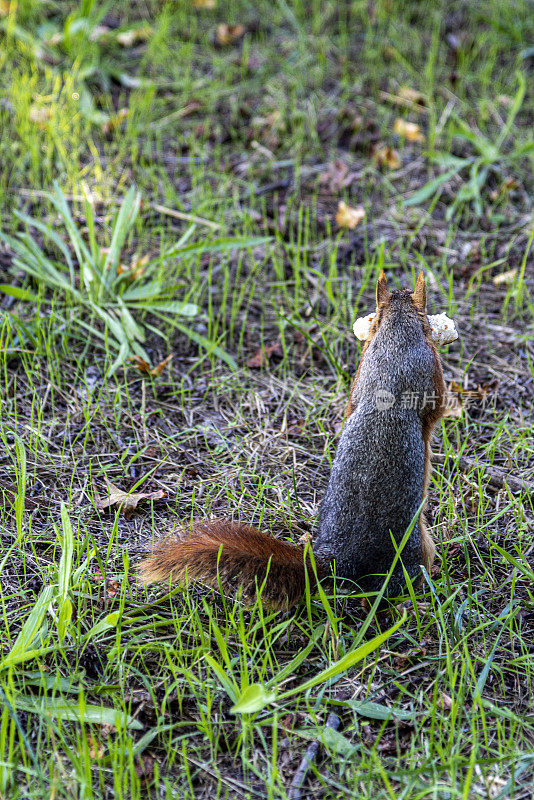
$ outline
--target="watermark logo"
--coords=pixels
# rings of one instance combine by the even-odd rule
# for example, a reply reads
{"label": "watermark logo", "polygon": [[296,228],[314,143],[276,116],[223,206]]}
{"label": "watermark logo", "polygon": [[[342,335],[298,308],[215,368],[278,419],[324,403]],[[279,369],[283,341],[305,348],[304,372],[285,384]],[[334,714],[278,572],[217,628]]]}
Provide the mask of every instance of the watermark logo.
{"label": "watermark logo", "polygon": [[[441,399],[437,393],[431,392],[424,392],[408,391],[402,392],[398,398],[388,390],[384,389],[377,389],[375,392],[375,406],[378,411],[386,411],[396,406],[404,409],[423,410],[427,411],[441,408],[444,413],[448,411],[454,411],[458,409],[459,401],[456,395],[452,393],[446,393]],[[466,407],[474,400],[468,396],[464,395],[461,400],[460,405]],[[482,407],[486,406],[486,398],[482,398]]]}
{"label": "watermark logo", "polygon": [[375,396],[376,407],[378,411],[384,411],[392,408],[396,401],[395,397],[392,393],[387,390],[383,389],[377,389]]}

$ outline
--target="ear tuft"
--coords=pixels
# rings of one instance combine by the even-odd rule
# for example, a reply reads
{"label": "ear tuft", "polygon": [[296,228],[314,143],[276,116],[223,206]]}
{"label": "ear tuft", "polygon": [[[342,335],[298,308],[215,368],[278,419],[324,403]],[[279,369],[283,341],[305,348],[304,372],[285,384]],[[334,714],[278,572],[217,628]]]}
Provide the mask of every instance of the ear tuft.
{"label": "ear tuft", "polygon": [[376,289],[376,302],[377,308],[382,305],[389,301],[391,294],[388,285],[386,276],[383,270],[382,270],[378,279]]}
{"label": "ear tuft", "polygon": [[421,312],[426,313],[426,285],[424,277],[422,270],[418,276],[414,292],[413,291],[412,298],[415,306],[417,310]]}

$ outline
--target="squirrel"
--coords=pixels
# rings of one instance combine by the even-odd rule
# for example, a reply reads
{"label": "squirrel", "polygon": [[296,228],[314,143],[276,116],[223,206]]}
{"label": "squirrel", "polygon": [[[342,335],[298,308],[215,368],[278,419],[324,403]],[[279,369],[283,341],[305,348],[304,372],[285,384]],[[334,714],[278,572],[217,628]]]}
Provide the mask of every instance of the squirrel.
{"label": "squirrel", "polygon": [[[225,520],[195,521],[175,539],[162,539],[138,568],[142,583],[196,581],[252,600],[260,588],[263,604],[274,610],[293,605],[305,595],[307,580],[313,590],[316,582],[335,572],[336,578],[349,579],[366,593],[379,591],[395,557],[397,547],[424,502],[430,474],[430,440],[434,426],[443,413],[445,387],[440,358],[432,339],[426,312],[426,283],[420,272],[414,291],[389,289],[383,270],[376,283],[376,313],[350,392],[345,421],[337,447],[312,546],[315,572],[306,549],[271,536],[245,523]],[[421,511],[387,585],[388,596],[400,595],[406,583],[402,565],[411,579],[418,578],[421,563],[430,571],[436,550]]]}

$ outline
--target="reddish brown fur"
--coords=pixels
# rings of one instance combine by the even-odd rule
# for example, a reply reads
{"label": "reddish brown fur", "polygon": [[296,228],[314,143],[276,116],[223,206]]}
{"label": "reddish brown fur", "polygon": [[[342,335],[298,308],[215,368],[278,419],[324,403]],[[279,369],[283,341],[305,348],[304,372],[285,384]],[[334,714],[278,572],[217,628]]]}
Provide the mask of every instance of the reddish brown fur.
{"label": "reddish brown fur", "polygon": [[216,589],[220,582],[226,593],[230,591],[237,595],[241,591],[246,600],[254,599],[257,590],[265,583],[262,593],[263,602],[270,608],[282,608],[296,603],[305,593],[307,571],[310,584],[314,588],[316,581],[309,559],[305,566],[304,550],[266,534],[246,524],[224,520],[194,521],[190,531],[185,531],[176,539],[163,540],[156,544],[150,556],[141,563],[139,570],[141,580],[145,583],[166,581],[181,582],[197,580]]}
{"label": "reddish brown fur", "polygon": [[[433,381],[436,398],[435,408],[425,418],[423,426],[423,437],[425,444],[425,462],[424,497],[426,494],[431,472],[431,452],[430,443],[433,429],[435,425],[443,415],[446,390],[440,358],[437,350],[432,340],[429,325],[428,332],[425,328],[426,338],[433,351],[434,359],[434,368]],[[424,565],[429,572],[435,557],[436,547],[426,526],[425,512],[424,508],[419,518],[419,526],[421,533],[421,545]]]}
{"label": "reddish brown fur", "polygon": [[[420,272],[412,298],[417,309],[421,314],[423,321],[423,327],[426,340],[433,353],[434,361],[433,383],[435,396],[434,408],[430,408],[423,421],[423,437],[425,444],[425,469],[423,497],[425,498],[431,473],[431,453],[430,442],[435,425],[443,415],[446,390],[440,358],[436,347],[432,339],[430,326],[426,314],[426,288],[422,272]],[[421,534],[421,546],[424,565],[429,572],[434,560],[436,549],[431,535],[426,524],[424,507],[419,519],[419,527]]]}

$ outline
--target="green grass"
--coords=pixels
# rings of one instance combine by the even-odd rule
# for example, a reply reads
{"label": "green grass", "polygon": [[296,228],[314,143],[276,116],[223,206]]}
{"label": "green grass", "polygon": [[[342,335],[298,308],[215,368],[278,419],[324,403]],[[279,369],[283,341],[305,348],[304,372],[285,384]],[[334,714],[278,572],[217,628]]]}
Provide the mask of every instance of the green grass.
{"label": "green grass", "polygon": [[[533,406],[533,58],[534,19],[530,3],[325,2],[220,2],[210,11],[185,3],[110,5],[28,0],[0,9],[0,350],[2,473],[0,569],[0,798],[285,797],[310,740],[322,743],[320,757],[306,779],[302,796],[388,798],[529,798],[534,770]],[[198,587],[142,590],[134,568],[155,537],[194,517],[229,514],[294,539],[313,530],[359,350],[350,330],[355,317],[372,308],[374,282],[382,268],[393,285],[412,284],[420,268],[426,273],[431,309],[455,316],[461,339],[442,353],[446,378],[465,389],[463,416],[442,421],[433,448],[448,459],[433,469],[428,508],[439,559],[421,590],[409,592],[387,622],[363,611],[354,595],[314,595],[289,614],[269,614],[260,603],[248,609]],[[132,516],[97,509],[109,481],[125,490],[165,491],[165,499],[141,504]],[[336,228],[338,200],[366,207],[366,220],[352,232]],[[400,141],[392,129],[397,116],[420,125],[424,142]],[[398,149],[400,169],[379,168],[371,153],[382,144]],[[215,43],[218,23],[243,24],[244,36],[226,47]],[[523,492],[489,485],[489,468],[529,483]],[[127,356],[140,354],[154,367],[172,352],[173,359],[159,377],[140,372]],[[404,85],[423,95],[415,108],[395,104]],[[143,266],[135,276],[117,274],[117,264]],[[120,45],[120,33],[141,30],[132,46]],[[342,719],[339,732],[324,726],[332,710]],[[511,284],[492,280],[513,269]],[[176,316],[186,302],[192,317]]]}

